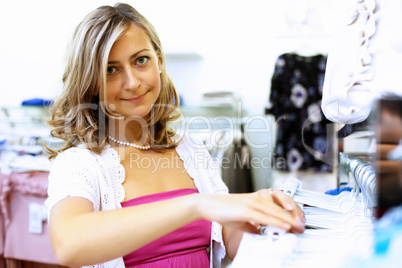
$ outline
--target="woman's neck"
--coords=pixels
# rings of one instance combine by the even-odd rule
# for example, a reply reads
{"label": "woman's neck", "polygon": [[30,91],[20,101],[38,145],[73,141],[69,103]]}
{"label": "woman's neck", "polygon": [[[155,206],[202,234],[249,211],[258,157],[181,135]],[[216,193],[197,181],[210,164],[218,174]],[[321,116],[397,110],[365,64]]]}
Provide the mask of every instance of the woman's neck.
{"label": "woman's neck", "polygon": [[122,119],[109,119],[109,135],[118,140],[125,142],[140,144],[146,144],[148,139],[149,127],[146,121],[142,118],[126,118]]}

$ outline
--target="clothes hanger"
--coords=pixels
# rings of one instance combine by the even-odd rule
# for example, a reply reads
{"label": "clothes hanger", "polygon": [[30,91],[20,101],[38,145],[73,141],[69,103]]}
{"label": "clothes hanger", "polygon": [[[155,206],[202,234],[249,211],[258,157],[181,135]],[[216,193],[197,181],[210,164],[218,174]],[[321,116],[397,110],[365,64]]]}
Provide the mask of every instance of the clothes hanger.
{"label": "clothes hanger", "polygon": [[293,198],[297,203],[302,203],[311,206],[319,207],[338,212],[345,214],[353,207],[354,203],[353,197],[350,193],[341,194],[336,196],[328,195],[323,193],[319,193],[312,191],[302,189],[298,189],[295,194]]}
{"label": "clothes hanger", "polygon": [[362,202],[362,198],[356,195],[352,192],[343,192],[336,196],[329,195],[306,190],[300,188],[301,182],[296,178],[290,178],[285,184],[283,188],[285,193],[289,193],[297,203],[302,203],[311,207],[303,207],[306,217],[306,226],[317,228],[325,228],[329,229],[344,228],[348,229],[353,225],[349,222],[363,221],[365,214],[365,206]]}
{"label": "clothes hanger", "polygon": [[[370,252],[373,239],[371,235],[373,226],[369,217],[363,213],[364,209],[364,205],[362,202],[362,197],[352,192],[343,192],[338,196],[333,196],[307,191],[301,189],[301,183],[296,177],[288,180],[282,188],[284,192],[296,199],[301,196],[311,203],[318,203],[316,207],[303,206],[307,221],[306,224],[313,222],[318,227],[326,227],[318,229],[306,229],[303,234],[297,234],[290,239],[289,234],[283,232],[276,232],[276,230],[267,228],[267,235],[256,235],[248,234],[247,239],[253,243],[243,244],[244,249],[247,245],[249,250],[248,256],[260,260],[251,267],[263,267],[267,260],[273,261],[277,267],[341,267],[338,262],[350,253],[367,254]],[[351,202],[353,206],[347,210],[333,204],[338,202],[345,203]],[[329,210],[320,205],[320,201],[329,207],[338,209]],[[285,248],[278,246],[284,244],[292,240]],[[239,250],[243,247],[241,243]],[[233,264],[236,264],[236,258]],[[307,195],[311,195],[309,199]]]}
{"label": "clothes hanger", "polygon": [[[367,254],[370,252],[372,243],[372,236],[368,235],[372,230],[372,223],[369,219],[363,212],[364,207],[361,196],[355,196],[354,193],[342,193],[341,197],[318,194],[310,191],[313,196],[311,200],[315,202],[321,198],[326,203],[330,204],[343,201],[347,199],[354,201],[354,206],[345,213],[340,211],[330,210],[320,207],[303,207],[306,217],[307,223],[315,220],[316,226],[325,225],[326,228],[316,229],[306,229],[303,234],[289,234],[280,229],[269,227],[265,228],[265,235],[245,234],[240,244],[238,254],[232,264],[232,268],[243,267],[247,266],[254,267],[265,267],[267,260],[269,260],[272,267],[324,267],[331,268],[340,267],[338,262],[350,253]],[[282,189],[295,199],[302,191],[300,182],[295,177],[286,182]]]}

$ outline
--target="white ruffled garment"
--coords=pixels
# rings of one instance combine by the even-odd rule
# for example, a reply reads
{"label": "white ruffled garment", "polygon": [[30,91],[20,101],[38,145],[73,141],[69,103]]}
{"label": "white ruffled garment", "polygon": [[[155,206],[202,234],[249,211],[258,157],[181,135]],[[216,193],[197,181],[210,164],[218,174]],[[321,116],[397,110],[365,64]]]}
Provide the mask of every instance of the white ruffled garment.
{"label": "white ruffled garment", "polygon": [[399,79],[402,75],[402,0],[355,0],[347,25],[346,23],[335,36],[328,57],[323,88],[323,94],[322,109],[326,117],[330,120],[337,123],[350,124],[361,122],[367,118],[373,105],[373,101],[382,97],[397,96],[402,97],[402,85]]}

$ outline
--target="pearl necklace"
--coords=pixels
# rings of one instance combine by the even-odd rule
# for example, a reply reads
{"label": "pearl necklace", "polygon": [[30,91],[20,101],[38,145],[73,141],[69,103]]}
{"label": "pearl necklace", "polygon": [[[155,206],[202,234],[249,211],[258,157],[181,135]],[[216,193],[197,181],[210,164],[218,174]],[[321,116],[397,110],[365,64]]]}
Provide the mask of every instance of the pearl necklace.
{"label": "pearl necklace", "polygon": [[127,142],[123,142],[115,139],[113,137],[109,136],[109,140],[110,139],[115,142],[122,145],[128,146],[142,150],[147,150],[151,148],[150,145],[144,146],[142,146],[135,144]]}

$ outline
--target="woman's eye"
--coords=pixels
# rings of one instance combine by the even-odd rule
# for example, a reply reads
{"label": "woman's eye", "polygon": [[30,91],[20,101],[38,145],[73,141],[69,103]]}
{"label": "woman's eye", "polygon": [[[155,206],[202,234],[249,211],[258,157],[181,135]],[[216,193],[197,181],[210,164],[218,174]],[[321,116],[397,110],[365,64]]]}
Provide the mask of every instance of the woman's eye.
{"label": "woman's eye", "polygon": [[114,74],[112,73],[116,72],[116,68],[114,67],[107,67],[107,74]]}
{"label": "woman's eye", "polygon": [[145,57],[141,57],[137,59],[136,63],[140,65],[143,65],[147,63],[149,59],[150,58],[143,56]]}

